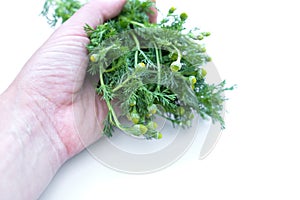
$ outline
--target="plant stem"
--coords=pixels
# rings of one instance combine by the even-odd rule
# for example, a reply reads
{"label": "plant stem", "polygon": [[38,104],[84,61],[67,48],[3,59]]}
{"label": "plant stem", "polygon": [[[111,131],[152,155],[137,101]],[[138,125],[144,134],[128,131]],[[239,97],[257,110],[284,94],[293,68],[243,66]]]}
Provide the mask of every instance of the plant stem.
{"label": "plant stem", "polygon": [[132,76],[128,76],[127,79],[120,84],[111,91],[114,92],[115,92],[124,86],[124,84],[125,84],[130,80],[135,77],[133,76],[133,74]]}
{"label": "plant stem", "polygon": [[176,50],[176,51],[178,55],[177,61],[180,62],[180,61],[182,57],[180,50],[174,45],[171,46]]}
{"label": "plant stem", "polygon": [[138,53],[140,50],[140,44],[135,34],[131,32],[130,34],[131,34],[136,44],[136,49],[137,49],[135,53],[135,68],[138,64]]}
{"label": "plant stem", "polygon": [[135,62],[135,67],[137,67],[138,63],[138,56],[139,50],[135,51],[135,61],[134,64]]}
{"label": "plant stem", "polygon": [[132,36],[136,44],[137,51],[138,50],[140,50],[140,44],[136,36],[133,32],[130,32],[130,33]]}
{"label": "plant stem", "polygon": [[143,28],[145,28],[144,24],[139,23],[139,22],[128,20],[128,22],[130,22],[132,24],[139,26]]}
{"label": "plant stem", "polygon": [[156,56],[157,67],[158,71],[158,75],[157,88],[158,92],[160,90],[161,78],[161,69],[160,60],[160,56],[158,50],[158,48],[155,42],[154,44]]}
{"label": "plant stem", "polygon": [[[122,129],[121,123],[119,122],[114,110],[109,99],[105,98],[104,99],[107,105],[109,112],[111,112],[111,113],[113,117],[113,119],[115,123],[118,128]],[[100,64],[99,69],[100,74],[99,72],[100,83],[101,85],[105,85],[103,78],[103,75],[102,70],[103,68]],[[107,93],[106,89],[104,87],[104,89],[103,93]]]}
{"label": "plant stem", "polygon": [[109,72],[113,71],[117,68],[119,67],[117,66],[115,67],[113,67],[104,71],[105,72]]}
{"label": "plant stem", "polygon": [[135,52],[135,65],[137,65],[138,61],[137,62],[138,56],[138,52],[151,64],[154,65],[154,64],[142,50],[141,50],[139,41],[138,40],[135,34],[131,32],[131,34],[136,44],[137,52]]}

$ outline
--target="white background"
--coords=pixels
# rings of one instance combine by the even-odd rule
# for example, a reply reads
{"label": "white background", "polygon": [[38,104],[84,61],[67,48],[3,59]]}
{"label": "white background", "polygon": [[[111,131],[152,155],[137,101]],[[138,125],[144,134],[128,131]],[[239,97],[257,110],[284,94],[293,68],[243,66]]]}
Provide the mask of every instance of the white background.
{"label": "white background", "polygon": [[[211,199],[229,199],[233,200],[248,199],[300,199],[300,172],[299,101],[299,62],[300,32],[299,23],[300,15],[299,8],[296,0],[262,0],[243,1],[233,0],[222,1],[218,0],[198,1],[194,0],[176,1],[167,1],[161,0],[157,6],[164,8],[173,5],[189,13],[190,19],[204,30],[212,32],[211,36],[207,41],[207,49],[219,70],[222,77],[230,84],[237,84],[238,88],[233,92],[226,94],[230,99],[227,104],[226,122],[227,126],[213,152],[203,160],[190,159],[153,174],[143,175],[131,175],[115,172],[107,168],[99,166],[88,153],[84,152],[65,164],[43,195],[41,199],[107,199]],[[0,92],[5,90],[26,61],[39,46],[45,41],[52,31],[48,26],[43,18],[38,15],[42,8],[43,1],[30,0],[24,1],[5,1],[0,8],[1,38]],[[102,172],[91,173],[96,168]]]}

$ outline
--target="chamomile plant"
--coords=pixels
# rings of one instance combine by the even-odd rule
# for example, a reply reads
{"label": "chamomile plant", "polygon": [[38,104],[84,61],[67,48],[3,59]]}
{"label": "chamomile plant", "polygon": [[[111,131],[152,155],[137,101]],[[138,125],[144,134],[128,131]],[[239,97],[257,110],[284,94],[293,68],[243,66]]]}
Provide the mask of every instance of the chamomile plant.
{"label": "chamomile plant", "polygon": [[[223,129],[225,125],[222,117],[223,103],[227,100],[224,93],[227,90],[231,90],[235,87],[226,87],[225,81],[217,84],[208,84],[206,80],[206,71],[203,67],[212,59],[207,53],[202,41],[209,36],[210,32],[203,32],[196,28],[189,30],[184,26],[188,18],[188,13],[177,13],[176,8],[171,7],[160,22],[154,24],[149,22],[149,15],[153,12],[151,8],[155,6],[151,0],[128,0],[120,14],[116,17],[94,27],[87,25],[83,27],[90,41],[87,46],[89,61],[88,72],[100,79],[95,88],[96,93],[107,103],[108,113],[104,122],[104,134],[109,137],[113,135],[114,128],[118,128],[128,134],[149,139],[159,139],[164,136],[157,129],[155,117],[159,115],[172,122],[175,128],[179,126],[188,128],[195,115],[199,115],[203,118],[211,118],[214,123],[220,123]],[[47,0],[42,14],[49,18],[49,9],[53,10],[52,17],[49,23],[53,26],[60,20],[64,22],[83,5],[78,1],[72,0]],[[121,116],[125,117],[131,122],[125,124],[120,121],[116,111],[117,106],[121,111]]]}

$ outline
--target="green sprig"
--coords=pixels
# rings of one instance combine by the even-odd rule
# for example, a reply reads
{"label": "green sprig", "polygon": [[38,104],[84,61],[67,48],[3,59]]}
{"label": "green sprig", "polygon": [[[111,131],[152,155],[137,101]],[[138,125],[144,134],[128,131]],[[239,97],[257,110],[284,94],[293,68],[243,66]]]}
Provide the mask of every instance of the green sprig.
{"label": "green sprig", "polygon": [[[104,135],[113,136],[114,126],[131,135],[139,137],[160,139],[163,135],[157,130],[157,126],[154,121],[156,114],[164,117],[175,125],[189,127],[195,114],[199,114],[202,118],[211,117],[214,123],[219,122],[224,129],[225,125],[222,117],[223,105],[226,99],[224,92],[235,88],[226,86],[225,81],[218,84],[207,84],[206,79],[206,72],[203,67],[206,63],[211,61],[211,57],[206,53],[206,49],[201,41],[211,34],[207,32],[201,32],[196,28],[187,31],[185,24],[188,19],[188,13],[176,13],[176,8],[171,7],[165,18],[156,24],[151,24],[148,20],[154,6],[151,0],[128,0],[120,14],[116,17],[94,28],[87,24],[84,28],[91,42],[87,46],[90,60],[88,72],[99,77],[99,83],[95,89],[98,95],[102,96],[108,107],[108,114],[104,122]],[[63,23],[78,9],[82,6],[77,0],[46,0],[42,14],[46,16],[53,27],[60,19]],[[121,110],[121,116],[127,117],[131,124],[121,124],[115,110],[115,106],[119,106]],[[54,10],[53,18],[49,18],[50,8]]]}

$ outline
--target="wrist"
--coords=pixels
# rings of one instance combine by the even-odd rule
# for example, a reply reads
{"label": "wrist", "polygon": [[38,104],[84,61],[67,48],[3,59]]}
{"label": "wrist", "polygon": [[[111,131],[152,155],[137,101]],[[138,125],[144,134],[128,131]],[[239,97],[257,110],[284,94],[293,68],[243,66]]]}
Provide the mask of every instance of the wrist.
{"label": "wrist", "polygon": [[47,112],[47,110],[51,110],[51,105],[45,99],[42,103],[41,97],[32,93],[30,94],[17,87],[12,87],[14,88],[9,89],[4,93],[0,96],[0,101],[5,112],[1,113],[5,115],[0,116],[2,119],[5,118],[7,122],[6,127],[12,131],[10,132],[15,132],[14,135],[15,139],[23,138],[32,144],[35,140],[46,143],[44,145],[48,146],[51,150],[55,152],[55,159],[57,159],[57,162],[60,166],[67,159],[65,147],[60,138],[54,126],[53,122],[51,118]]}
{"label": "wrist", "polygon": [[[8,90],[0,96],[0,126],[1,130],[0,139],[1,143],[0,148],[0,159],[1,157],[0,170],[1,177],[0,184],[0,194],[15,199],[32,199],[38,196],[45,188],[55,174],[66,158],[64,147],[46,115],[25,92],[19,90],[14,88]],[[17,194],[13,191],[19,191]],[[30,182],[30,187],[27,183]]]}

